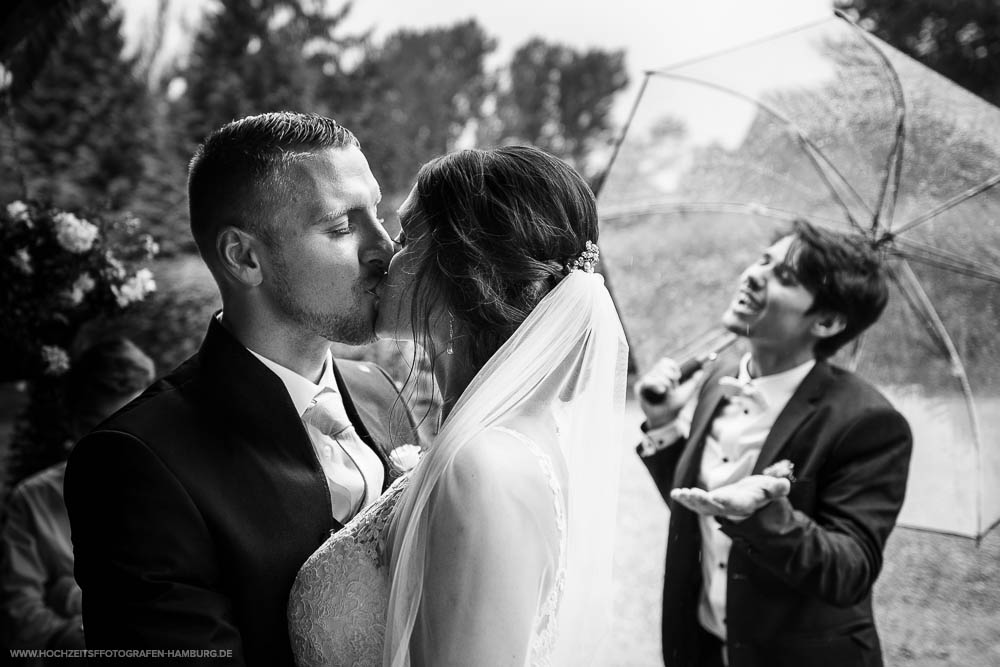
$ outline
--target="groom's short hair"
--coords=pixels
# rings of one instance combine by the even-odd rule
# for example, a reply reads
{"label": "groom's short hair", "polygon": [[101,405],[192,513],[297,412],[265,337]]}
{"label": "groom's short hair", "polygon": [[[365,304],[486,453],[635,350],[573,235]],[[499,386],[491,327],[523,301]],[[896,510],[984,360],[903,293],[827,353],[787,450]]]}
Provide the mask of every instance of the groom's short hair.
{"label": "groom's short hair", "polygon": [[321,150],[361,145],[352,133],[334,120],[320,115],[289,112],[273,112],[243,118],[229,123],[211,133],[197,149],[189,167],[188,188],[190,221],[192,233],[200,252],[211,267],[214,262],[214,243],[219,230],[227,226],[246,230],[271,247],[280,239],[281,230],[272,225],[272,212],[281,205],[294,184],[288,177],[288,167]]}

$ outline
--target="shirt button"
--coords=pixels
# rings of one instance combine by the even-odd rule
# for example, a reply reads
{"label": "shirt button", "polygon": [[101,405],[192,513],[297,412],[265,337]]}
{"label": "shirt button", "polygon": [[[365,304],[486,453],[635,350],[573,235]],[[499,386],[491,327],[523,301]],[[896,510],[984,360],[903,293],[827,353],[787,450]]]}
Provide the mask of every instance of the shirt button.
{"label": "shirt button", "polygon": [[723,463],[727,463],[729,462],[729,458],[727,457],[723,457],[722,459]]}
{"label": "shirt button", "polygon": [[725,569],[725,565],[726,566],[724,562],[719,562],[719,565],[720,569]]}

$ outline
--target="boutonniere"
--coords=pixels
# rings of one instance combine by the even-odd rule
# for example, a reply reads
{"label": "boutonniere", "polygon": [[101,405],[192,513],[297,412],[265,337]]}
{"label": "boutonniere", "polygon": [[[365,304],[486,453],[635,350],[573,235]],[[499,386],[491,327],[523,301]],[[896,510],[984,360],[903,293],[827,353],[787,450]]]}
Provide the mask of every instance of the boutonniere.
{"label": "boutonniere", "polygon": [[418,446],[411,444],[403,444],[396,447],[389,452],[389,461],[392,467],[401,474],[408,472],[416,466],[423,454],[423,450]]}
{"label": "boutonniere", "polygon": [[787,459],[783,459],[774,463],[763,470],[760,474],[781,478],[787,478],[791,484],[796,481],[794,474],[794,464]]}

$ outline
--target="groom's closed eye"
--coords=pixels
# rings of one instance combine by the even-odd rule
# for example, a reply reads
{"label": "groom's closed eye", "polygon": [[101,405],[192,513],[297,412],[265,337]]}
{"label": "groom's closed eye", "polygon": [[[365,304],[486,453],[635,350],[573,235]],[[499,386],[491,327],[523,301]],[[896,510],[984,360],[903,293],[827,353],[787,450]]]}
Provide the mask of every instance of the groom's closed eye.
{"label": "groom's closed eye", "polygon": [[344,235],[352,233],[352,228],[347,217],[344,216],[335,221],[332,221],[326,229],[326,233],[333,235]]}

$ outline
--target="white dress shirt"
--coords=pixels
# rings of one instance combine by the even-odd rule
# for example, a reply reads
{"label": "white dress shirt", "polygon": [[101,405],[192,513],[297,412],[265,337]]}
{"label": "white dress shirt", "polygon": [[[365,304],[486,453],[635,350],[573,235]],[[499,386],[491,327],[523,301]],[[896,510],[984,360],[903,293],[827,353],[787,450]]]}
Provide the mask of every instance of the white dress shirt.
{"label": "white dress shirt", "polygon": [[[744,395],[736,395],[725,401],[713,420],[705,441],[698,477],[698,485],[709,491],[738,481],[751,474],[766,438],[778,417],[798,387],[815,365],[815,360],[810,360],[790,370],[767,376],[751,378],[749,371],[750,354],[746,354],[740,362],[737,382],[747,387]],[[703,583],[698,612],[699,621],[705,629],[725,641],[726,637],[725,621],[728,561],[732,540],[721,531],[719,523],[712,516],[698,516],[702,540],[702,565]]]}
{"label": "white dress shirt", "polygon": [[[330,492],[334,518],[344,524],[355,514],[380,496],[384,480],[384,469],[380,458],[352,431],[353,437],[331,438],[304,421],[303,425],[309,437],[325,475]],[[333,370],[332,354],[328,351],[319,383],[314,382],[250,350],[248,350],[282,381],[300,418],[307,409],[311,407],[320,391],[334,391],[342,404],[343,399],[339,392]]]}

